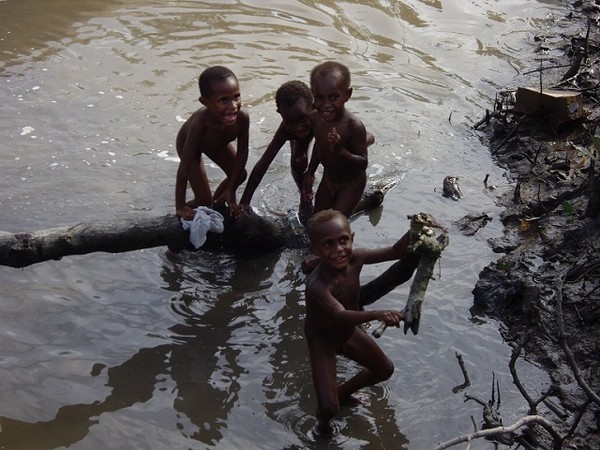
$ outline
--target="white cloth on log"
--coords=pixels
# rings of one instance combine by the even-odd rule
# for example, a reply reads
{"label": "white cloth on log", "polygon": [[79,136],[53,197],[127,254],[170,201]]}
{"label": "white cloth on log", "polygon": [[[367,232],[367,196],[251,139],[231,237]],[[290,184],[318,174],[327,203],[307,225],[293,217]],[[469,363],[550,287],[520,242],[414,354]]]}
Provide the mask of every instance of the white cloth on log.
{"label": "white cloth on log", "polygon": [[207,232],[222,233],[224,230],[224,217],[219,212],[207,207],[201,206],[195,209],[196,213],[193,219],[191,220],[180,219],[184,230],[189,230],[190,232],[189,238],[195,249],[199,249],[206,241]]}

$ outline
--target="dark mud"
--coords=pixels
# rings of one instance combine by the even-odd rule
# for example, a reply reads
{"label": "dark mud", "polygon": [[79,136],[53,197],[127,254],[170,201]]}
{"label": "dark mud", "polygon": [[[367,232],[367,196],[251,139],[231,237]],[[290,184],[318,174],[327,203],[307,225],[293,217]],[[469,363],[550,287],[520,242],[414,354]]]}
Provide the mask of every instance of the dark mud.
{"label": "dark mud", "polygon": [[[525,380],[520,380],[527,390],[531,411],[548,419],[564,441],[558,445],[555,439],[539,427],[533,448],[559,448],[600,449],[600,254],[600,182],[598,177],[600,148],[600,8],[595,1],[580,1],[566,6],[562,26],[552,39],[539,39],[539,50],[548,55],[545,64],[556,69],[541,71],[543,89],[573,90],[582,94],[585,113],[583,118],[557,125],[546,115],[531,116],[514,112],[514,92],[500,92],[493,112],[477,126],[489,141],[489,147],[498,165],[507,169],[507,173],[514,183],[514,189],[498,199],[505,210],[501,218],[504,225],[504,236],[490,242],[495,252],[504,255],[483,270],[474,290],[474,313],[496,317],[503,322],[502,334],[515,350],[514,356],[534,361],[547,371],[553,386],[533,386]],[[547,399],[538,403],[544,393]]]}

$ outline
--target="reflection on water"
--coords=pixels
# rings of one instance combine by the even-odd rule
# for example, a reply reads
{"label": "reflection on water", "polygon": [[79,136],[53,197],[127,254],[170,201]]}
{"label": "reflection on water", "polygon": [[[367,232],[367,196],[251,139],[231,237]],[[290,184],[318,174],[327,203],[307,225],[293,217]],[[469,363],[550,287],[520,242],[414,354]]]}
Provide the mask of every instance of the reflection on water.
{"label": "reflection on water", "polygon": [[[348,106],[377,137],[368,154],[370,179],[393,177],[399,184],[387,194],[383,207],[352,221],[357,246],[380,246],[395,241],[408,228],[407,214],[426,211],[450,227],[450,245],[445,251],[436,280],[431,281],[418,337],[389,329],[379,342],[397,366],[389,381],[367,390],[370,403],[341,411],[336,421],[337,435],[327,441],[314,434],[315,402],[303,335],[302,250],[285,250],[251,258],[201,253],[172,255],[159,248],[118,255],[96,254],[65,258],[18,270],[0,267],[3,296],[0,313],[0,447],[13,449],[196,448],[425,448],[471,430],[471,416],[479,417],[480,407],[463,402],[456,352],[463,354],[472,382],[470,393],[487,399],[492,370],[501,384],[508,423],[523,405],[519,393],[513,390],[507,365],[510,355],[493,321],[470,318],[471,290],[481,269],[494,257],[485,240],[500,233],[499,209],[481,183],[487,172],[500,194],[510,186],[471,127],[490,105],[497,90],[513,83],[537,83],[521,73],[538,66],[522,59],[534,47],[533,36],[562,13],[543,3],[518,1],[444,2],[434,0],[390,1],[218,1],[101,0],[10,0],[0,1],[0,93],[4,120],[0,122],[0,231],[27,231],[91,221],[172,213],[176,157],[173,145],[180,122],[198,107],[197,76],[209,64],[229,65],[240,78],[244,104],[252,117],[249,167],[257,161],[279,123],[272,96],[281,83],[295,78],[306,80],[313,65],[327,58],[338,59],[350,66],[354,91]],[[297,191],[288,171],[289,148],[283,148],[254,196],[258,211],[284,211],[297,200]],[[469,213],[484,211],[496,218],[474,237],[463,237],[451,223]],[[441,182],[446,175],[460,176],[464,198],[455,203],[441,197]],[[409,286],[402,286],[377,303],[386,308],[403,306]],[[526,368],[532,387],[546,380],[534,366]],[[368,266],[363,272],[366,282],[384,268]],[[356,367],[341,361],[340,376],[349,376]],[[217,167],[207,167],[215,184],[222,177]]]}

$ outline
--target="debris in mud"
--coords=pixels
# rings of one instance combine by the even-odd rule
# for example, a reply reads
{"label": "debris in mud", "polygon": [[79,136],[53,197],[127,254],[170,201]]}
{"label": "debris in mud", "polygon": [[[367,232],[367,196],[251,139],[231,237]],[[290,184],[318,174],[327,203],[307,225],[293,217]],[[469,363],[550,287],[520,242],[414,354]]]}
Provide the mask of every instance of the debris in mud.
{"label": "debris in mud", "polygon": [[459,178],[455,176],[446,176],[443,181],[443,196],[451,199],[457,201],[464,196],[458,183]]}
{"label": "debris in mud", "polygon": [[537,88],[519,87],[516,93],[516,102],[512,111],[532,116],[539,117],[549,122],[553,129],[557,129],[566,122],[573,121],[584,117],[584,108],[582,96],[580,92],[564,90],[554,90]]}
{"label": "debris in mud", "polygon": [[476,234],[480,229],[486,226],[488,222],[492,220],[492,217],[485,213],[479,214],[469,214],[453,222],[459,229],[462,234],[466,236],[472,236]]}
{"label": "debris in mud", "polygon": [[[505,210],[501,217],[505,229],[504,236],[491,241],[494,251],[505,254],[482,271],[474,291],[474,308],[479,314],[492,315],[502,320],[505,326],[502,331],[506,340],[548,371],[553,385],[538,403],[530,401],[535,395],[522,392],[536,413],[550,422],[554,433],[537,433],[539,448],[600,449],[600,325],[600,181],[598,171],[600,147],[600,48],[599,7],[592,1],[582,1],[572,6],[575,10],[565,19],[581,23],[574,25],[583,36],[562,36],[563,58],[571,62],[553,61],[555,67],[570,67],[565,74],[542,69],[540,75],[544,88],[527,92],[534,104],[553,89],[573,92],[545,100],[559,105],[563,119],[571,112],[581,115],[574,120],[563,120],[548,113],[555,107],[546,105],[544,114],[526,108],[507,91],[500,94],[492,111],[474,127],[485,131],[491,151],[498,165],[505,167],[514,184],[514,189],[498,198]],[[542,386],[526,386],[531,391],[542,391]],[[547,404],[561,404],[559,409]]]}

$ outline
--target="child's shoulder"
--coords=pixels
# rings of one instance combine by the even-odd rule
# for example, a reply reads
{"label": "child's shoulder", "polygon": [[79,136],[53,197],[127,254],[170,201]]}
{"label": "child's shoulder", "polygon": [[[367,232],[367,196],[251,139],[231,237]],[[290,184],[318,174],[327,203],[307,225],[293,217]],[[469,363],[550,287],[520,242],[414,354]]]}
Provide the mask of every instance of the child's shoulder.
{"label": "child's shoulder", "polygon": [[244,109],[240,109],[237,114],[236,124],[241,128],[240,131],[244,129],[248,129],[250,125],[250,117],[248,112]]}
{"label": "child's shoulder", "polygon": [[190,114],[190,115],[185,123],[188,125],[197,125],[202,123],[205,118],[206,107],[201,107]]}
{"label": "child's shoulder", "polygon": [[352,252],[353,256],[361,256],[365,254],[365,253],[369,251],[369,249],[364,247],[355,247]]}
{"label": "child's shoulder", "polygon": [[364,125],[362,121],[358,116],[347,109],[345,109],[345,120],[355,126],[364,126]]}
{"label": "child's shoulder", "polygon": [[352,256],[350,264],[353,265],[360,265],[364,264],[364,260],[368,255],[370,250],[366,248],[358,247],[360,248],[354,248],[352,252]]}

